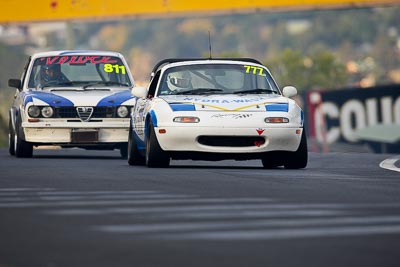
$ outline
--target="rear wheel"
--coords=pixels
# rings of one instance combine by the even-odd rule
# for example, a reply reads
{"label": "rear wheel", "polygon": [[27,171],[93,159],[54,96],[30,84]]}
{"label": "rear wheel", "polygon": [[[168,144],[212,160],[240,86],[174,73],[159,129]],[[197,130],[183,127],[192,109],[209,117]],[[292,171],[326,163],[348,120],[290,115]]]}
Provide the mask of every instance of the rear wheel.
{"label": "rear wheel", "polygon": [[303,132],[301,137],[301,141],[297,151],[293,152],[287,152],[286,159],[284,165],[286,169],[299,169],[304,168],[307,166],[308,160],[308,155],[307,140],[305,131],[303,128]]}
{"label": "rear wheel", "polygon": [[160,146],[155,133],[154,128],[152,123],[150,123],[149,128],[149,132],[148,137],[146,143],[146,165],[149,167],[168,167],[170,162],[170,158],[169,153],[165,152]]}
{"label": "rear wheel", "polygon": [[138,150],[136,141],[134,135],[133,137],[132,129],[129,130],[128,147],[128,164],[131,165],[145,165],[146,161],[144,156],[140,154],[139,150]]}
{"label": "rear wheel", "polygon": [[11,117],[10,115],[9,122],[9,140],[8,138],[9,144],[9,154],[13,156],[15,155],[15,135],[14,130],[12,124]]}

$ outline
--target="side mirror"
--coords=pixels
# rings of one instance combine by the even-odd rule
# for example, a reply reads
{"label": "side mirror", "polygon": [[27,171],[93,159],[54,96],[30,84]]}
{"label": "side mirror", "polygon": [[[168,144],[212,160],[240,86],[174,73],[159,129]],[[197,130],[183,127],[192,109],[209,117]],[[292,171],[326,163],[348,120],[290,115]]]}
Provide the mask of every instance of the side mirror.
{"label": "side mirror", "polygon": [[139,98],[144,99],[147,97],[148,93],[147,89],[143,87],[133,87],[131,91],[132,95]]}
{"label": "side mirror", "polygon": [[297,89],[293,86],[285,86],[282,91],[283,95],[284,96],[289,98],[294,96],[297,95]]}
{"label": "side mirror", "polygon": [[13,87],[19,89],[23,88],[22,87],[21,80],[19,79],[9,79],[8,82],[8,86]]}

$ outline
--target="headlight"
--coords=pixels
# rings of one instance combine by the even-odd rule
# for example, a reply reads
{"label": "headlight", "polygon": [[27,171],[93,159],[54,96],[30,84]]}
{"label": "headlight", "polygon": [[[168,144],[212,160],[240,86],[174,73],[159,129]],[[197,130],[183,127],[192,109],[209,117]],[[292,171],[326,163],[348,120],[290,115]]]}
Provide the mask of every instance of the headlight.
{"label": "headlight", "polygon": [[268,123],[288,123],[289,121],[289,119],[284,117],[267,117],[266,119],[265,117],[265,122]]}
{"label": "headlight", "polygon": [[47,107],[43,107],[41,111],[43,117],[48,118],[52,117],[54,113],[53,108],[49,106],[45,106]]}
{"label": "headlight", "polygon": [[117,115],[122,118],[127,117],[127,116],[129,112],[128,108],[125,106],[122,106],[118,107],[117,111]]}
{"label": "headlight", "polygon": [[180,117],[177,117],[173,118],[174,123],[175,122],[182,123],[197,123],[201,120],[198,117],[184,116]]}
{"label": "headlight", "polygon": [[40,116],[40,111],[39,107],[35,106],[30,106],[28,109],[28,113],[30,117],[36,118]]}

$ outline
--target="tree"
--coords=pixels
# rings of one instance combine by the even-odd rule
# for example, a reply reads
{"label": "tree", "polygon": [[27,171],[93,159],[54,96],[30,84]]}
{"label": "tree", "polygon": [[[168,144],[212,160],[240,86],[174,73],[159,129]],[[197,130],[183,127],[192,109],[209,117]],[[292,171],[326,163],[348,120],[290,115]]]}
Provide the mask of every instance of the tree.
{"label": "tree", "polygon": [[283,52],[272,59],[268,60],[266,64],[270,69],[277,81],[281,85],[293,85],[298,88],[299,92],[305,91],[314,88],[320,88],[331,89],[345,86],[347,81],[347,77],[345,65],[337,60],[335,56],[331,52],[325,51],[319,51],[308,56],[304,56],[298,51],[290,49],[285,49]]}

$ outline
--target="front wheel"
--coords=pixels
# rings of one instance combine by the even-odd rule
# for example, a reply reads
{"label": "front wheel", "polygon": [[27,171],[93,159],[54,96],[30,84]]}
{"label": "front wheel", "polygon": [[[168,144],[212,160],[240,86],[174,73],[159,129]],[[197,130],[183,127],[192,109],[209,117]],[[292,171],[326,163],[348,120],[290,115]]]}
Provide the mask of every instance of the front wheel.
{"label": "front wheel", "polygon": [[284,152],[278,151],[274,151],[272,152],[268,152],[261,158],[262,164],[265,169],[274,169],[278,167],[283,165],[284,159]]}
{"label": "front wheel", "polygon": [[18,158],[31,158],[33,155],[33,144],[24,140],[20,137],[20,136],[18,129],[14,135],[15,155]]}
{"label": "front wheel", "polygon": [[169,153],[165,152],[160,146],[156,136],[154,128],[152,123],[150,123],[149,128],[149,133],[146,142],[146,165],[149,167],[168,167],[170,162],[170,158]]}
{"label": "front wheel", "polygon": [[285,168],[288,169],[299,169],[304,168],[307,166],[308,160],[308,153],[307,140],[304,128],[303,130],[300,143],[300,144],[298,148],[295,152],[287,152],[286,162],[284,164]]}
{"label": "front wheel", "polygon": [[145,157],[142,155],[140,153],[137,147],[137,145],[134,135],[133,137],[132,129],[129,130],[128,147],[128,164],[132,166],[133,165],[141,166],[145,165]]}

